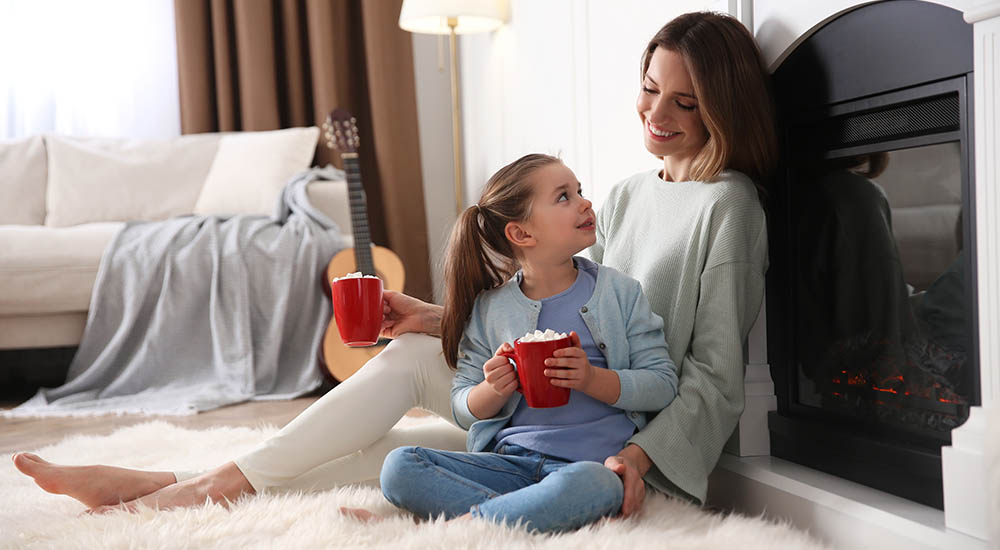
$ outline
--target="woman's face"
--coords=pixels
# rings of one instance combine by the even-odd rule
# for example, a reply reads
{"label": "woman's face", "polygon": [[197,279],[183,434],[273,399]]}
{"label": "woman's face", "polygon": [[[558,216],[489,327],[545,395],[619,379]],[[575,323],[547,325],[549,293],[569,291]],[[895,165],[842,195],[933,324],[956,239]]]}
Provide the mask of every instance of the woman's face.
{"label": "woman's face", "polygon": [[644,142],[648,151],[657,156],[664,158],[665,170],[664,178],[676,181],[686,179],[687,171],[691,161],[703,147],[709,136],[701,118],[698,101],[690,75],[680,54],[659,46],[652,53],[637,101],[637,110],[644,127]]}

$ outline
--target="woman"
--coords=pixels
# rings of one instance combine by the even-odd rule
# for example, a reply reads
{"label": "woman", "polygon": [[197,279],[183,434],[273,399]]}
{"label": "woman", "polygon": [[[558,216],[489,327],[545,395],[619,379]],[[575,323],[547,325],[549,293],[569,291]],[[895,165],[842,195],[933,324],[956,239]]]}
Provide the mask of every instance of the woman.
{"label": "woman", "polygon": [[[647,150],[663,160],[663,169],[638,174],[616,185],[598,215],[597,243],[588,251],[592,259],[640,280],[655,313],[664,318],[668,348],[680,374],[678,397],[629,440],[623,449],[604,463],[623,479],[622,517],[636,513],[644,498],[645,485],[696,502],[704,502],[708,478],[743,409],[743,342],[761,305],[766,265],[766,228],[757,190],[776,160],[776,142],[766,73],[751,34],[730,16],[696,12],[675,18],[653,36],[642,57],[641,87],[636,104]],[[47,491],[70,495],[92,508],[135,502],[161,507],[196,505],[208,499],[219,502],[270,488],[322,488],[376,478],[385,455],[395,447],[409,444],[463,451],[465,434],[458,430],[407,430],[389,429],[413,406],[421,406],[453,422],[449,393],[453,372],[448,367],[438,338],[442,308],[387,291],[385,335],[396,339],[355,375],[316,402],[273,437],[247,455],[205,473],[143,472],[105,466],[66,467],[49,464],[32,455],[16,454],[14,464]]]}

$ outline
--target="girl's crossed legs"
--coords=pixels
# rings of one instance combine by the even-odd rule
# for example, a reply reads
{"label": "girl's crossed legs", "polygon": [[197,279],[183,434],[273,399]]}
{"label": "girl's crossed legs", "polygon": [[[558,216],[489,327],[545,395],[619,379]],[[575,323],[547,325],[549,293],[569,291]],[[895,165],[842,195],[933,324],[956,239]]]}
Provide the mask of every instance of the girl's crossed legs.
{"label": "girl's crossed legs", "polygon": [[117,505],[123,502],[136,501],[152,507],[164,508],[202,504],[207,499],[217,502],[233,501],[243,494],[271,489],[294,490],[320,490],[377,479],[386,453],[399,446],[418,444],[457,450],[465,449],[466,433],[457,427],[436,425],[393,429],[394,424],[412,407],[422,407],[452,422],[450,395],[452,372],[443,359],[440,339],[421,334],[404,334],[397,338],[355,374],[319,399],[273,436],[242,457],[207,472],[152,472],[105,466],[62,466],[49,463],[34,455],[18,454],[13,457],[17,468],[34,479],[46,491],[71,496],[91,508]]}
{"label": "girl's crossed legs", "polygon": [[486,518],[496,522],[512,524],[520,519],[525,527],[543,532],[557,532],[575,529],[619,512],[623,499],[623,482],[613,471],[596,462],[569,462],[543,455],[515,445],[503,445],[494,452],[455,452],[417,447],[404,447],[392,451],[386,459],[381,478],[382,491],[390,502],[423,518],[430,518],[442,515],[447,519],[468,515]]}

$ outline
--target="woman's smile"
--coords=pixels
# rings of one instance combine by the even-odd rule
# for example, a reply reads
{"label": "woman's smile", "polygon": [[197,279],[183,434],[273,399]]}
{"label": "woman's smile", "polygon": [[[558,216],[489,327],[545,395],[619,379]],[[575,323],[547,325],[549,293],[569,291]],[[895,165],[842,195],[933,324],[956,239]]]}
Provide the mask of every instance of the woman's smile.
{"label": "woman's smile", "polygon": [[647,132],[652,140],[659,142],[664,142],[669,141],[680,135],[682,133],[668,130],[658,127],[651,122],[647,121]]}

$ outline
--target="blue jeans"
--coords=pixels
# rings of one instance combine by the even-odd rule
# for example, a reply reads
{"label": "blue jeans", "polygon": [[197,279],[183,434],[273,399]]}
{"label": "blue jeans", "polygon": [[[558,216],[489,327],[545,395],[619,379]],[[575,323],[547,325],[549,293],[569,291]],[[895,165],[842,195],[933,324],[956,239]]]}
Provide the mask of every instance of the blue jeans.
{"label": "blue jeans", "polygon": [[443,514],[448,519],[468,513],[500,523],[514,523],[521,519],[525,527],[543,532],[556,532],[574,529],[619,512],[623,498],[623,485],[618,475],[597,462],[569,462],[512,445],[504,445],[492,452],[452,452],[410,446],[397,448],[386,457],[380,479],[383,493],[390,502],[423,518],[432,518]]}

